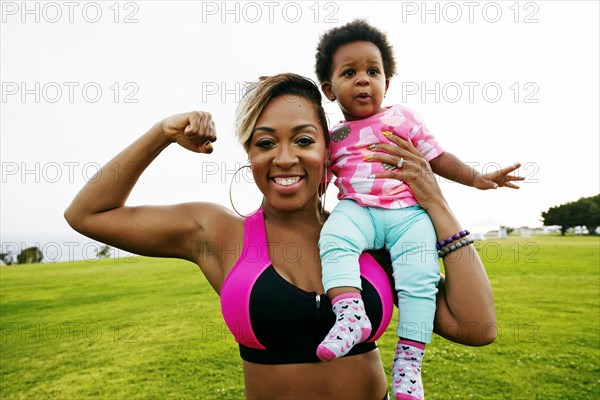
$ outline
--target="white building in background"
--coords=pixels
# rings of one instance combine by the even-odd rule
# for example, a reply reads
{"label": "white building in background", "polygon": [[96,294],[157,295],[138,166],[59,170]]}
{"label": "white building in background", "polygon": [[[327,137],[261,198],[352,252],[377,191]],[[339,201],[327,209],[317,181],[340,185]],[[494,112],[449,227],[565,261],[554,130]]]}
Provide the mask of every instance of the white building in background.
{"label": "white building in background", "polygon": [[[561,233],[561,225],[553,225],[551,226],[543,226],[536,230],[543,234]],[[568,233],[572,233],[575,235],[589,235],[589,229],[585,226],[577,226],[575,227],[569,228],[565,231]],[[594,233],[600,235],[600,226],[595,228]]]}
{"label": "white building in background", "polygon": [[528,227],[522,227],[518,229],[519,235],[522,237],[530,237],[531,235],[535,230]]}
{"label": "white building in background", "polygon": [[469,226],[469,230],[471,233],[471,238],[475,240],[484,240],[487,238],[507,238],[507,231],[506,227],[501,224],[497,221],[491,218],[489,218]]}
{"label": "white building in background", "polygon": [[576,227],[567,229],[567,232],[572,232],[576,235],[588,235],[589,233],[589,231],[586,226],[576,226]]}
{"label": "white building in background", "polygon": [[560,233],[561,231],[561,226],[559,225],[553,225],[549,226],[542,226],[541,231],[541,233],[545,234],[556,233]]}

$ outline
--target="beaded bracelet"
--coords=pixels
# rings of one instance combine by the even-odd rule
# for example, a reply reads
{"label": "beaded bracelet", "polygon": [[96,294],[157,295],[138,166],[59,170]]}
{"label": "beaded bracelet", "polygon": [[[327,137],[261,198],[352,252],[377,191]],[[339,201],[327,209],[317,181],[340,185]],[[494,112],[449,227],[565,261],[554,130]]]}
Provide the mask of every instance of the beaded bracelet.
{"label": "beaded bracelet", "polygon": [[469,238],[465,238],[453,245],[443,248],[442,249],[438,251],[438,255],[440,258],[444,258],[446,256],[450,253],[460,248],[468,245],[474,243],[474,240]]}
{"label": "beaded bracelet", "polygon": [[469,235],[471,233],[467,230],[463,230],[463,231],[458,232],[444,240],[439,241],[437,244],[437,249],[440,250],[445,246],[448,245],[454,241],[462,238]]}

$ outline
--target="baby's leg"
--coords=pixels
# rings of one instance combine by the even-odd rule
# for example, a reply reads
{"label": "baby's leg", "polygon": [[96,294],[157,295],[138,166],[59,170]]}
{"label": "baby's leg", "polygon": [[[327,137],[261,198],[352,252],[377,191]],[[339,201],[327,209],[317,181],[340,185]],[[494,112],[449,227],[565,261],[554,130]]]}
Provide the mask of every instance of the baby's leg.
{"label": "baby's leg", "polygon": [[420,342],[414,342],[403,338],[399,338],[396,347],[393,364],[392,373],[392,392],[396,400],[407,400],[424,399],[424,391],[421,376],[422,361],[425,350],[425,344]]}
{"label": "baby's leg", "polygon": [[370,321],[365,311],[364,305],[361,295],[357,293],[348,293],[337,296],[332,300],[333,310],[336,316],[336,322],[325,338],[319,345],[317,349],[317,355],[322,361],[326,361],[346,355],[355,345],[364,341],[370,336],[372,329]]}
{"label": "baby's leg", "polygon": [[350,200],[343,200],[336,206],[322,229],[319,244],[323,274],[323,285],[328,295],[332,300],[333,310],[336,316],[336,322],[317,349],[317,355],[322,360],[329,360],[343,356],[349,352],[355,344],[365,341],[371,335],[371,324],[366,313],[360,293],[361,288],[360,273],[358,258],[366,248],[371,248],[375,238],[369,213],[365,208]]}
{"label": "baby's leg", "polygon": [[430,342],[433,329],[433,321],[435,313],[435,304],[440,271],[439,260],[435,246],[436,240],[435,231],[428,215],[419,205],[400,210],[401,218],[395,222],[390,218],[386,219],[389,227],[386,245],[390,250],[395,284],[399,299],[398,306],[400,314],[397,332],[399,339],[396,348],[392,373],[393,377],[392,389],[396,399],[420,399],[424,398],[421,376],[421,366],[426,344]]}

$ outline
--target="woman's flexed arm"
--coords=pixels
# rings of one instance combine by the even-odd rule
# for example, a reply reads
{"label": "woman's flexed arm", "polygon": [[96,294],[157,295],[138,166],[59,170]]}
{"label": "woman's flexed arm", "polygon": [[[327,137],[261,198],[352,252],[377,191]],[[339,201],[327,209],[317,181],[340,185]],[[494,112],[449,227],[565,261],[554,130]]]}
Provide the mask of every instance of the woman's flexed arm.
{"label": "woman's flexed arm", "polygon": [[203,240],[201,236],[207,223],[213,219],[204,216],[212,216],[216,212],[226,212],[218,206],[209,204],[184,204],[168,206],[147,206],[131,207],[125,206],[126,200],[141,174],[162,151],[170,144],[176,142],[186,149],[200,153],[212,153],[212,143],[216,140],[214,124],[209,113],[203,112],[190,112],[169,117],[157,123],[147,132],[118,154],[101,169],[95,178],[91,180],[82,188],[64,214],[67,221],[77,231],[91,238],[116,247],[139,254],[154,256],[175,257],[196,261],[198,244]]}

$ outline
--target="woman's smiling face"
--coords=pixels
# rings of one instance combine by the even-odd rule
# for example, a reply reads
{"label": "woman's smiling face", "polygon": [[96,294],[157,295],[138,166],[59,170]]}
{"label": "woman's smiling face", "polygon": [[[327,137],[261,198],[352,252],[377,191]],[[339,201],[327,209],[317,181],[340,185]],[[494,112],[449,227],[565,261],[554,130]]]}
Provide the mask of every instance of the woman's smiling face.
{"label": "woman's smiling face", "polygon": [[258,119],[251,138],[248,154],[251,164],[253,176],[257,185],[263,194],[266,202],[275,208],[284,211],[298,210],[307,207],[316,207],[318,203],[318,188],[323,178],[327,151],[323,129],[317,116],[315,105],[302,97],[285,95],[274,98],[266,106]]}

